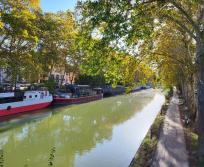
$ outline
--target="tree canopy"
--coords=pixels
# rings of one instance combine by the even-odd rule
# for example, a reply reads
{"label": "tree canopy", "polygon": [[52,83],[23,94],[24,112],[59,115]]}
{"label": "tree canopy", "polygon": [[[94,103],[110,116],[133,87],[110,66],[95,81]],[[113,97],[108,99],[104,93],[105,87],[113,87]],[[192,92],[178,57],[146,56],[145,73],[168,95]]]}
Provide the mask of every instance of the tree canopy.
{"label": "tree canopy", "polygon": [[1,65],[9,68],[8,74],[10,73],[13,81],[15,81],[17,73],[19,74],[27,72],[31,72],[30,68],[33,64],[32,53],[34,50],[38,41],[37,32],[38,28],[35,23],[36,17],[35,12],[29,2],[30,1],[24,1],[20,0],[14,1],[6,0],[1,2],[0,8],[1,14],[1,28],[0,37],[1,35],[0,42],[0,51]]}
{"label": "tree canopy", "polygon": [[78,52],[75,46],[77,35],[77,27],[74,15],[71,11],[52,13],[43,13],[39,6],[39,0],[16,0],[15,2],[11,0],[4,0],[0,2],[0,29],[1,27],[0,36],[0,66],[6,69],[9,76],[11,78],[13,83],[16,83],[17,77],[23,77],[26,81],[33,82],[39,79],[40,75],[43,74],[49,75],[53,68],[60,68],[65,71],[65,67],[67,67],[69,63],[67,59],[72,60],[77,60],[77,58],[72,55],[78,55]]}

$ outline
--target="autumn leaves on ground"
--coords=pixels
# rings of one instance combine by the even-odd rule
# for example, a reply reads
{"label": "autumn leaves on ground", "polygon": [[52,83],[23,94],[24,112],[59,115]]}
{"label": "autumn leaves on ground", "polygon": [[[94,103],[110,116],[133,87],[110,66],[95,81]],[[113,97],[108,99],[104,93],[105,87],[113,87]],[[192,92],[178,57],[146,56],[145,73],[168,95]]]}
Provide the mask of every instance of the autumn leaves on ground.
{"label": "autumn leaves on ground", "polygon": [[137,84],[152,83],[153,85],[168,88],[176,85],[185,100],[185,104],[188,109],[188,117],[195,126],[194,132],[198,133],[198,145],[197,156],[202,160],[204,156],[204,28],[204,0],[145,0],[132,1],[118,0],[78,1],[75,12],[43,13],[40,8],[38,1],[32,0],[2,0],[0,3],[1,14],[0,12],[0,66],[7,69],[14,84],[18,75],[30,82],[35,82],[41,76],[49,74],[53,68],[62,68],[67,72],[76,74],[97,75],[103,76],[106,80],[106,82],[115,85],[118,83],[131,87]]}

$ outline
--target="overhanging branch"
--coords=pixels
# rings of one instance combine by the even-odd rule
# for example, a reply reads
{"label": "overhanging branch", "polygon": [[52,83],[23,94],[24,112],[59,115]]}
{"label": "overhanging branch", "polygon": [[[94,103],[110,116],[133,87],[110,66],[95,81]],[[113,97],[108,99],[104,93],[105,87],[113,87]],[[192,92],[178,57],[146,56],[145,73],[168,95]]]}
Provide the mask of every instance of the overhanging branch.
{"label": "overhanging branch", "polygon": [[189,28],[185,26],[182,22],[174,18],[169,15],[164,15],[162,16],[172,21],[177,24],[177,25],[188,33],[191,37],[197,41],[197,38],[191,30],[189,30]]}
{"label": "overhanging branch", "polygon": [[181,4],[178,3],[174,0],[169,0],[170,3],[177,8],[182,15],[184,15],[188,22],[190,23],[197,33],[199,33],[199,28],[197,24],[196,23],[192,18],[187,12],[188,11],[184,11],[186,10],[182,8]]}

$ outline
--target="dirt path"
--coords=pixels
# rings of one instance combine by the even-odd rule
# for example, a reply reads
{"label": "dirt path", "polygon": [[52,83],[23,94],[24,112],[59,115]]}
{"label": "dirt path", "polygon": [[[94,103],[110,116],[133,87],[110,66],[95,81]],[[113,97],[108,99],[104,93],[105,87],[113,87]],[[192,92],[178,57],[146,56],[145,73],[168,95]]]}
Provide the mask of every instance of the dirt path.
{"label": "dirt path", "polygon": [[174,91],[174,95],[172,99],[168,109],[165,117],[163,129],[160,134],[159,141],[158,143],[156,152],[153,163],[152,167],[189,167],[188,159],[185,142],[183,128],[180,119],[180,115],[178,105],[178,97],[176,93]]}

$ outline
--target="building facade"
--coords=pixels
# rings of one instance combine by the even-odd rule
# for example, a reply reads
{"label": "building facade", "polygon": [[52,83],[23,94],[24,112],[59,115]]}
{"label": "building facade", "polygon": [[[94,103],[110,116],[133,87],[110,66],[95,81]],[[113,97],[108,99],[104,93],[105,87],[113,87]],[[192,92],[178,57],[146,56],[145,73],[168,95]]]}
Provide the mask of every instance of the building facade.
{"label": "building facade", "polygon": [[55,80],[55,82],[59,85],[63,85],[67,83],[69,84],[73,84],[75,80],[75,76],[72,72],[68,73],[62,72],[64,71],[59,71],[53,70],[50,77]]}
{"label": "building facade", "polygon": [[[65,73],[64,70],[56,69],[54,69],[51,73],[50,75],[46,74],[42,75],[40,75],[40,77],[38,81],[38,83],[42,83],[50,78],[54,79],[55,81],[58,85],[62,85],[67,83],[71,84],[74,83],[75,79],[75,77],[74,73],[70,72],[71,73]],[[6,72],[6,69],[0,67],[0,84],[5,83],[11,82],[10,81],[10,80]],[[17,79],[18,77],[17,81],[20,82],[25,80],[22,79],[20,80],[18,76]]]}
{"label": "building facade", "polygon": [[62,85],[69,83],[67,84],[73,84],[75,82],[75,78],[76,76],[73,72],[69,72],[69,73],[64,72],[64,70],[55,68],[56,69],[53,69],[51,73],[48,75],[49,74],[40,75],[40,79],[39,77],[38,83],[42,83],[50,78],[54,80],[55,80],[55,81],[59,86]]}

